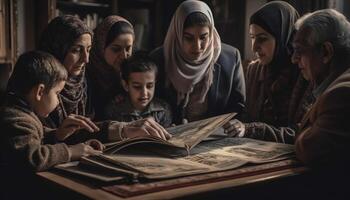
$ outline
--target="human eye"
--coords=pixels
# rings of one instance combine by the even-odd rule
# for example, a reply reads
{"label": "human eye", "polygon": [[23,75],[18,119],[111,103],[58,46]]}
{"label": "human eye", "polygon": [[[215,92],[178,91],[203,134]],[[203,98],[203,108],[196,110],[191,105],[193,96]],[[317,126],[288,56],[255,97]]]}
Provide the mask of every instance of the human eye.
{"label": "human eye", "polygon": [[186,35],[184,35],[184,40],[188,42],[192,42],[194,40],[192,36]]}
{"label": "human eye", "polygon": [[147,83],[147,88],[150,89],[154,88],[154,83],[149,83],[148,85]]}
{"label": "human eye", "polygon": [[70,51],[75,54],[77,54],[81,53],[82,49],[81,47],[75,46],[76,47],[72,47]]}
{"label": "human eye", "polygon": [[133,84],[132,87],[137,90],[141,90],[142,88],[142,86],[138,84]]}
{"label": "human eye", "polygon": [[117,53],[121,51],[122,49],[122,48],[118,46],[114,46],[110,48],[112,49],[111,50],[115,53]]}
{"label": "human eye", "polygon": [[204,41],[208,39],[209,35],[208,37],[208,34],[205,34],[200,36],[200,40]]}

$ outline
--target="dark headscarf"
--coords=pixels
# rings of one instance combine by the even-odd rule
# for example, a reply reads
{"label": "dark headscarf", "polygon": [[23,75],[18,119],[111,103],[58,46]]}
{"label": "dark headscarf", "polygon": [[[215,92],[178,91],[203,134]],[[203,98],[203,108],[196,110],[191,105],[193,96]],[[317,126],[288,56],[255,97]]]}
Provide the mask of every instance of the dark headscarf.
{"label": "dark headscarf", "polygon": [[[94,31],[94,40],[90,56],[90,63],[88,64],[87,71],[88,75],[92,88],[94,94],[92,98],[93,98],[94,107],[96,112],[96,116],[98,119],[102,119],[104,115],[104,109],[106,104],[116,95],[123,93],[123,91],[120,80],[119,75],[114,68],[107,63],[104,57],[105,49],[108,45],[107,37],[108,39],[110,35],[114,36],[113,39],[121,34],[128,33],[134,35],[133,28],[130,22],[125,19],[121,17],[116,15],[112,15],[105,18],[97,27]],[[120,32],[116,31],[123,26],[120,22],[125,22],[131,26],[126,30],[120,30]]]}
{"label": "dark headscarf", "polygon": [[[94,35],[87,25],[76,16],[68,15],[63,16],[59,16],[53,19],[47,26],[42,35],[39,46],[39,49],[50,53],[63,63],[68,51],[77,39],[84,34]],[[88,115],[89,111],[87,111],[87,103],[88,99],[87,95],[87,84],[85,76],[85,70],[84,70],[77,76],[69,76],[63,89],[59,96],[60,103],[54,112],[51,113],[49,118],[53,118],[50,126],[59,126],[65,118],[70,114]]]}
{"label": "dark headscarf", "polygon": [[94,41],[93,46],[91,50],[90,62],[88,66],[88,70],[89,76],[99,88],[103,92],[111,92],[112,89],[119,89],[114,87],[121,84],[119,80],[118,76],[112,66],[107,63],[104,58],[104,54],[106,46],[106,41],[109,33],[114,25],[119,22],[125,22],[129,24],[133,31],[133,27],[130,22],[125,19],[121,17],[116,15],[112,15],[104,19],[97,27],[94,31],[95,35],[94,36]]}
{"label": "dark headscarf", "polygon": [[87,33],[93,36],[92,32],[87,25],[76,16],[68,15],[60,16],[53,19],[48,25],[42,34],[39,45],[39,49],[50,53],[54,55],[62,64],[69,49],[78,38],[83,34]]}
{"label": "dark headscarf", "polygon": [[279,1],[274,1],[266,4],[253,14],[250,18],[250,24],[254,24],[258,25],[262,28],[269,33],[274,36],[276,42],[276,46],[273,59],[270,64],[269,64],[273,71],[286,67],[286,63],[290,62],[290,56],[287,50],[291,48],[292,38],[295,32],[294,23],[298,20],[299,16],[298,12],[289,4],[285,2]]}

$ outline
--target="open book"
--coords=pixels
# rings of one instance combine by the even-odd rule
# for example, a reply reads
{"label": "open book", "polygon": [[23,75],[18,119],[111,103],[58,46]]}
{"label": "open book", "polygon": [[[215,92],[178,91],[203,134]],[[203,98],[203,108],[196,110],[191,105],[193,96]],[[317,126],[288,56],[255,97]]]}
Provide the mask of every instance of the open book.
{"label": "open book", "polygon": [[[247,164],[258,164],[272,162],[290,158],[294,158],[294,146],[292,145],[262,141],[246,138],[229,138],[227,137],[220,140],[210,141],[201,143],[194,148],[190,155],[177,158],[152,155],[132,154],[104,154],[97,156],[83,157],[80,163],[80,167],[85,170],[88,169],[94,169],[94,179],[97,175],[101,176],[97,179],[107,182],[113,178],[116,179],[122,176],[126,179],[131,180],[151,179],[152,180],[179,177],[235,169]],[[106,173],[99,174],[102,170]],[[105,174],[109,174],[107,177]]]}
{"label": "open book", "polygon": [[[236,113],[230,113],[217,116],[202,120],[192,122],[178,126],[172,127],[165,129],[173,136],[168,140],[164,140],[160,138],[152,136],[139,137],[125,140],[120,142],[117,142],[106,144],[107,149],[103,152],[106,154],[114,154],[119,151],[127,147],[138,145],[143,145],[142,148],[152,149],[152,151],[156,151],[161,149],[160,153],[164,153],[163,148],[159,147],[161,146],[165,147],[168,151],[168,149],[174,150],[172,149],[185,150],[189,154],[190,150],[204,139],[215,132],[219,130],[222,126],[236,115]],[[156,146],[156,148],[152,148]]]}

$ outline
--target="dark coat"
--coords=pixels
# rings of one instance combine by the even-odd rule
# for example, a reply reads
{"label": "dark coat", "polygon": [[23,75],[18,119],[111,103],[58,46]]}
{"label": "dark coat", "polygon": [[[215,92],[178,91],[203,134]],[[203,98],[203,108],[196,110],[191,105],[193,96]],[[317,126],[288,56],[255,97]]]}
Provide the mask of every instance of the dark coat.
{"label": "dark coat", "polygon": [[[213,82],[208,93],[208,110],[204,117],[209,117],[231,112],[241,113],[244,107],[246,97],[245,92],[245,83],[241,61],[240,53],[236,48],[222,43],[222,47],[220,55],[214,67],[214,74]],[[168,76],[165,71],[165,63],[163,49],[164,48],[160,47],[152,51],[150,55],[156,63],[159,69],[156,91],[156,96],[167,101],[171,105],[173,116],[173,122],[177,124],[181,123],[184,112],[183,108],[177,105],[177,94],[173,86],[167,87],[165,83]]]}

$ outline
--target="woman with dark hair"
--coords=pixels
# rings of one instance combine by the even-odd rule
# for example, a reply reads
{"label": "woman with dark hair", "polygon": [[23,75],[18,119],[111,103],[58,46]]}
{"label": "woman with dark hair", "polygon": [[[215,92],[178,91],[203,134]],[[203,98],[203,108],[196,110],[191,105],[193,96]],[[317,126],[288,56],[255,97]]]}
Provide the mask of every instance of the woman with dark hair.
{"label": "woman with dark hair", "polygon": [[134,39],[134,29],[130,22],[119,16],[114,15],[106,18],[101,22],[95,30],[93,45],[91,51],[91,58],[87,68],[88,77],[90,78],[90,85],[94,91],[93,102],[96,113],[96,118],[101,119],[104,115],[103,111],[106,104],[112,100],[112,98],[123,92],[120,77],[120,63],[132,55]]}
{"label": "woman with dark hair", "polygon": [[294,24],[299,17],[298,13],[292,6],[285,2],[279,1],[273,1],[263,6],[250,17],[250,21],[249,32],[252,43],[252,49],[258,58],[249,64],[245,72],[247,91],[247,112],[243,118],[244,122],[250,122],[244,124],[236,120],[235,123],[226,124],[232,128],[226,127],[229,133],[233,135],[239,133],[240,137],[247,137],[271,141],[287,143],[294,143],[295,130],[303,115],[312,102],[310,98],[311,92],[308,82],[299,75],[299,69],[291,60],[292,39],[295,31]]}
{"label": "woman with dark hair", "polygon": [[236,112],[240,113],[243,110],[245,101],[245,84],[239,51],[233,47],[222,43],[218,34],[215,28],[212,13],[209,7],[203,2],[195,0],[189,0],[182,3],[177,9],[173,17],[166,36],[163,46],[150,53],[151,57],[155,60],[159,67],[159,75],[156,95],[168,101],[172,108],[174,120],[176,124],[197,120],[229,112]]}
{"label": "woman with dark hair", "polygon": [[[83,121],[89,128],[85,128],[90,132],[98,132],[102,134],[89,134],[85,131],[80,131],[64,138],[67,143],[77,143],[95,136],[102,141],[113,140],[120,140],[131,137],[136,137],[142,135],[153,135],[164,138],[168,137],[168,133],[158,124],[152,119],[146,119],[127,124],[113,121],[98,122],[97,126],[92,121],[94,118],[94,109],[91,100],[91,88],[88,87],[88,81],[85,75],[85,67],[89,60],[89,54],[92,43],[92,33],[85,23],[77,17],[69,15],[57,17],[51,21],[43,33],[40,43],[40,49],[48,52],[54,55],[64,66],[68,72],[68,77],[65,86],[59,96],[59,104],[56,109],[49,116],[45,121],[45,125],[50,128],[56,128],[67,118],[74,120]],[[75,127],[73,121],[71,127]]]}

